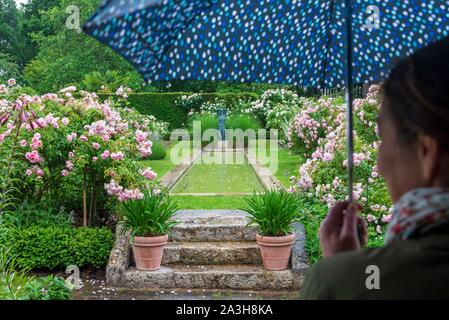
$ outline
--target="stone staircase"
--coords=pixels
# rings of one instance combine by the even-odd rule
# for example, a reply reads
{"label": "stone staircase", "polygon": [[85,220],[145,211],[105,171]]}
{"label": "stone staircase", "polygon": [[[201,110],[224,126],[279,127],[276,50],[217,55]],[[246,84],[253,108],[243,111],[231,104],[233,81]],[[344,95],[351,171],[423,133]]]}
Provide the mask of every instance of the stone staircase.
{"label": "stone staircase", "polygon": [[248,219],[245,212],[236,210],[180,210],[173,219],[181,221],[174,229],[170,241],[165,248],[161,269],[157,271],[150,272],[140,271],[135,268],[132,253],[129,234],[122,234],[118,226],[115,248],[113,248],[107,268],[106,277],[107,284],[112,286],[141,289],[172,288],[199,289],[256,290],[295,290],[299,289],[304,273],[308,266],[307,257],[304,251],[304,230],[301,224],[295,224],[296,239],[292,249],[292,255],[289,269],[281,271],[268,271],[263,268],[260,250],[255,240],[257,230],[256,226],[247,226]]}

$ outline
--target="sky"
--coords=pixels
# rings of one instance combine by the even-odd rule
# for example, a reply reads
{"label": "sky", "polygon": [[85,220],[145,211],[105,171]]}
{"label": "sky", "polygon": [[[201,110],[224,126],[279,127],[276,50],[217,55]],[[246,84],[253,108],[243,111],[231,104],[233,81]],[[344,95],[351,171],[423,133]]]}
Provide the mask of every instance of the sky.
{"label": "sky", "polygon": [[27,0],[15,0],[16,4],[19,5],[23,3],[25,3],[29,1]]}

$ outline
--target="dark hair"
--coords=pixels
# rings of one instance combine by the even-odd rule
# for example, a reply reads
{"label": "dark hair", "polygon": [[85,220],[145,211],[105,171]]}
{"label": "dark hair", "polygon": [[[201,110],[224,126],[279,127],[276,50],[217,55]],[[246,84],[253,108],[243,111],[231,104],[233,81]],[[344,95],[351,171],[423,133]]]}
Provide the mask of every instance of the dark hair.
{"label": "dark hair", "polygon": [[419,133],[428,135],[436,139],[442,148],[449,152],[449,38],[445,38],[419,50],[412,55],[399,62],[392,70],[389,77],[383,84],[384,103],[388,114],[398,130],[399,138],[404,145],[413,145]]}

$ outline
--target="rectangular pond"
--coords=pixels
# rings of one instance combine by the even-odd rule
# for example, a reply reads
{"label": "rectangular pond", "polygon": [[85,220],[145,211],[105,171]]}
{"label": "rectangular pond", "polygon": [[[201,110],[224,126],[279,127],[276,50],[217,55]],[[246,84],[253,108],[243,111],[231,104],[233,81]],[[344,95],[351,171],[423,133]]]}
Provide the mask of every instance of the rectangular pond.
{"label": "rectangular pond", "polygon": [[212,151],[203,151],[201,157],[194,162],[191,166],[174,185],[170,191],[173,194],[217,194],[221,195],[232,194],[249,194],[254,192],[263,192],[265,189],[258,177],[249,163],[243,152],[237,151],[230,151],[225,152],[221,151],[216,152]]}

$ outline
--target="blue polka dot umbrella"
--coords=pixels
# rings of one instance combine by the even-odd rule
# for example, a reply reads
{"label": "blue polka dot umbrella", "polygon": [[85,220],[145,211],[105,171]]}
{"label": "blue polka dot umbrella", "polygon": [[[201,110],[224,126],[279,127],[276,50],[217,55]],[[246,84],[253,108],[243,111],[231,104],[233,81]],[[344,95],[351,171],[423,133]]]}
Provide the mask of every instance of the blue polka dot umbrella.
{"label": "blue polka dot umbrella", "polygon": [[[382,80],[388,73],[396,59],[410,54],[415,50],[449,34],[449,5],[446,0],[405,0],[399,1],[345,0],[338,1],[310,0],[106,0],[85,25],[84,31],[112,48],[133,64],[148,82],[166,80],[216,80],[289,84],[319,88],[350,87],[354,83],[362,83]],[[352,101],[351,90],[346,90],[348,110],[348,158],[350,199],[352,199],[352,152],[353,148],[352,127]]]}

